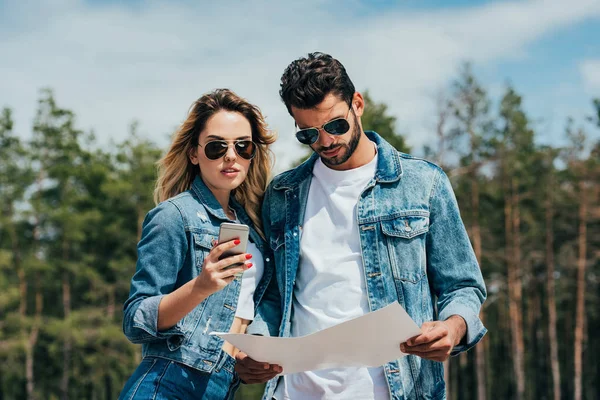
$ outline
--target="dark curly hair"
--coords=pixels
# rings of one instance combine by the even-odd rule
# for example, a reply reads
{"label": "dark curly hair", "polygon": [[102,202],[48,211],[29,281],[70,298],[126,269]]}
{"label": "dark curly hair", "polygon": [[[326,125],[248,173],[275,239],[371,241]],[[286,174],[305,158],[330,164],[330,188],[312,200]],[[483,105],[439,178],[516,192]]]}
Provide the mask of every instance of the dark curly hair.
{"label": "dark curly hair", "polygon": [[302,109],[309,109],[318,105],[330,93],[338,96],[350,106],[355,90],[355,88],[344,67],[338,60],[327,54],[319,52],[314,52],[305,57],[293,61],[285,70],[281,78],[281,84],[279,93],[291,116],[291,106]]}

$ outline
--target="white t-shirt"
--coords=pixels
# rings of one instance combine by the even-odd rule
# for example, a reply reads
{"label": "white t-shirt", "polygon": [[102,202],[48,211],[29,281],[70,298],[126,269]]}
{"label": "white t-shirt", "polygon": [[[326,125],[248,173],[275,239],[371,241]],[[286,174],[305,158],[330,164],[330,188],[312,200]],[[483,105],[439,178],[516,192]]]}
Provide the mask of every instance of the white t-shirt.
{"label": "white t-shirt", "polygon": [[[330,169],[318,159],[313,170],[313,177],[309,191],[300,246],[300,261],[294,290],[293,313],[291,324],[291,335],[295,337],[310,334],[360,316],[370,312],[367,296],[364,269],[357,221],[356,208],[359,196],[375,174],[377,159],[376,154],[372,161],[356,169],[341,171]],[[345,368],[306,372],[287,375],[280,379],[274,396],[277,400],[292,399],[389,399],[390,395],[383,367],[366,368]]]}
{"label": "white t-shirt", "polygon": [[253,265],[251,268],[244,271],[242,276],[241,285],[235,316],[248,320],[254,320],[254,302],[253,297],[257,286],[264,272],[264,261],[261,253],[253,242],[249,242],[247,248],[247,253],[253,254],[250,260]]}

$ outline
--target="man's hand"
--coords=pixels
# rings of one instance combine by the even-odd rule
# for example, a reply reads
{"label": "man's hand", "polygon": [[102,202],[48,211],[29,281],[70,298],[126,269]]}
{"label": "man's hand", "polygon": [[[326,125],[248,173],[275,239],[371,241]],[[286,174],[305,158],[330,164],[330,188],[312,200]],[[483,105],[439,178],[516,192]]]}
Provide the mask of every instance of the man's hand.
{"label": "man's hand", "polygon": [[258,362],[249,357],[241,351],[236,354],[236,361],[235,370],[244,383],[249,384],[261,383],[266,382],[284,370],[279,365],[266,363],[262,362]]}
{"label": "man's hand", "polygon": [[401,343],[400,348],[403,353],[416,355],[422,358],[442,362],[448,359],[454,347],[459,344],[466,332],[466,324],[462,317],[457,315],[453,315],[445,321],[438,321],[426,322],[422,325],[421,329],[423,333],[410,339],[406,343]]}

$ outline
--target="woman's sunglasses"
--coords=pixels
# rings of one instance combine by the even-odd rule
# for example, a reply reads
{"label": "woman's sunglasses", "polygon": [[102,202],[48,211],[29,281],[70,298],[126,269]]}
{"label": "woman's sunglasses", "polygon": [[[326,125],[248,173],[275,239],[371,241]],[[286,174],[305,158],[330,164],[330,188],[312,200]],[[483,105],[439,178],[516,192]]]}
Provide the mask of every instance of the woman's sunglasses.
{"label": "woman's sunglasses", "polygon": [[[334,135],[342,135],[348,132],[350,126],[347,120],[348,115],[352,108],[351,106],[346,117],[347,118],[338,118],[328,122],[321,126],[322,129],[329,134]],[[296,132],[296,136],[297,140],[303,144],[308,145],[312,145],[317,141],[319,136],[320,128],[316,127],[301,129]]]}
{"label": "woman's sunglasses", "polygon": [[208,142],[203,146],[199,144],[197,145],[204,148],[205,156],[211,160],[216,160],[222,157],[227,153],[229,146],[233,145],[236,153],[242,158],[248,160],[253,159],[256,153],[256,147],[254,142],[250,140],[239,140],[235,141],[231,144],[227,141],[223,140],[215,140]]}

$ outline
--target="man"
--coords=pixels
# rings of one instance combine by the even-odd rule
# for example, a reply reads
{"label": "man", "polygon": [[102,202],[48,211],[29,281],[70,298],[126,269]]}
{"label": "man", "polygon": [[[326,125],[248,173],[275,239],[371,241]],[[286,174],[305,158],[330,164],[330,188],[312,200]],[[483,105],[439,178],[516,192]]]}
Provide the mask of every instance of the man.
{"label": "man", "polygon": [[[364,99],[354,86],[341,63],[327,54],[313,53],[291,63],[282,75],[280,95],[297,126],[296,138],[315,152],[310,159],[301,165],[276,177],[267,190],[263,207],[264,229],[275,259],[276,271],[255,320],[248,332],[292,337],[306,335],[376,310],[397,300],[421,328],[422,334],[398,345],[408,356],[376,368],[342,368],[291,374],[269,381],[264,399],[445,399],[443,361],[474,346],[487,333],[478,316],[486,294],[483,279],[461,218],[449,180],[440,168],[424,160],[400,153],[374,132],[364,132],[360,121],[364,110]],[[249,383],[270,380],[280,371],[280,367],[257,362],[240,352],[236,369],[242,380]]]}

